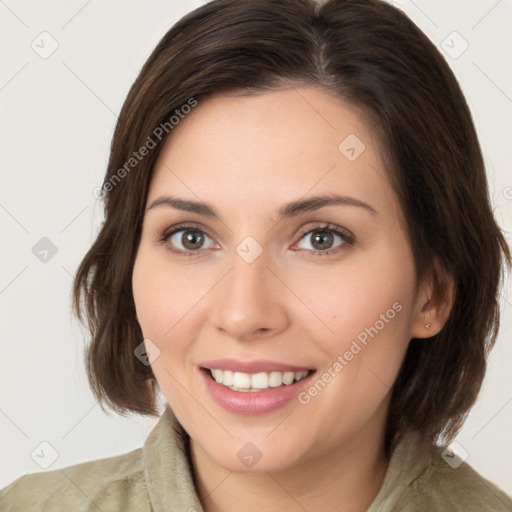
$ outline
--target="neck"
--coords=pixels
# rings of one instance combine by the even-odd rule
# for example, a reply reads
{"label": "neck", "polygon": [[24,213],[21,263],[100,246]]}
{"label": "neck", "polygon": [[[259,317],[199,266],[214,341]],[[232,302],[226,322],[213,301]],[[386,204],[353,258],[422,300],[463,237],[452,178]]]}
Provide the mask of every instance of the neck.
{"label": "neck", "polygon": [[336,450],[329,450],[309,458],[282,471],[253,473],[236,473],[223,468],[217,464],[191,439],[191,455],[197,491],[205,512],[238,512],[242,502],[244,512],[254,512],[264,510],[269,512],[286,510],[292,512],[304,512],[304,510],[321,510],[325,512],[365,512],[373,502],[383,483],[389,463],[383,452],[383,428],[377,436],[374,429],[362,430],[356,437],[351,439],[349,446],[343,445]]}

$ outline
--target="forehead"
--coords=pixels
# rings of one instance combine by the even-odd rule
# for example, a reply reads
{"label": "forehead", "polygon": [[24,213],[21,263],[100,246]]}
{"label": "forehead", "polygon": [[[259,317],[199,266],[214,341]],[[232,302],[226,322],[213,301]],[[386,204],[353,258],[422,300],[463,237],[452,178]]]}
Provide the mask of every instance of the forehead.
{"label": "forehead", "polygon": [[326,192],[332,192],[358,197],[383,207],[385,202],[395,200],[379,155],[379,143],[372,131],[372,126],[355,107],[316,88],[304,87],[242,96],[225,95],[213,97],[201,103],[174,128],[164,145],[155,166],[148,202],[161,193],[180,193],[190,199],[205,198],[222,201],[227,200],[243,206],[259,201],[260,206],[283,203],[283,196],[294,198]]}

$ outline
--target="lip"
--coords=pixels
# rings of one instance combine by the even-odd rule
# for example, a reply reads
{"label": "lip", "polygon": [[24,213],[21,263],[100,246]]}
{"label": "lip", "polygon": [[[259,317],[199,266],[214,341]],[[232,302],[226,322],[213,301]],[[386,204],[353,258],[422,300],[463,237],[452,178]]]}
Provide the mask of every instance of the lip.
{"label": "lip", "polygon": [[206,361],[198,365],[204,368],[213,369],[227,370],[245,373],[254,373],[278,371],[287,372],[292,372],[309,371],[314,369],[310,367],[302,367],[273,361],[265,360],[244,361],[227,358],[225,359],[221,359]]}
{"label": "lip", "polygon": [[[314,371],[306,377],[299,381],[292,384],[269,389],[264,391],[252,392],[240,392],[234,391],[218,383],[212,378],[209,370],[205,368],[199,368],[199,372],[206,386],[208,393],[216,403],[229,412],[241,415],[255,415],[268,413],[284,406],[299,395],[299,394],[305,387],[309,386],[312,378],[317,371]],[[214,368],[222,369],[215,365]]]}

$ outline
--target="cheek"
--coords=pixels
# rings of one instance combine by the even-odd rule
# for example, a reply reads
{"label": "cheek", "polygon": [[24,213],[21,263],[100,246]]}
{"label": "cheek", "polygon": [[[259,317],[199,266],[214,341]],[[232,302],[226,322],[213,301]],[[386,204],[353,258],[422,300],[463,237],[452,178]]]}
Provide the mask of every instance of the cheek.
{"label": "cheek", "polygon": [[318,378],[325,383],[325,393],[323,383],[314,382],[301,398],[303,404],[309,404],[319,417],[323,417],[327,426],[325,436],[331,435],[329,428],[339,424],[340,418],[348,418],[346,428],[358,428],[367,421],[383,403],[397,376],[410,340],[411,322],[413,314],[414,267],[412,263],[398,265],[390,259],[381,259],[380,263],[359,268],[354,267],[332,275],[330,279],[321,281],[322,285],[310,290],[308,302],[333,333],[320,337],[311,332],[312,337],[326,355],[325,364],[320,370]]}
{"label": "cheek", "polygon": [[145,339],[151,340],[158,348],[158,356],[151,360],[151,368],[155,376],[161,391],[173,409],[181,411],[180,401],[176,402],[176,397],[180,397],[180,390],[177,383],[183,381],[182,371],[184,359],[186,355],[186,347],[184,343],[180,343],[180,330],[186,322],[180,322],[186,315],[189,301],[186,296],[189,290],[181,281],[179,272],[174,272],[171,279],[162,262],[157,260],[151,251],[141,245],[134,266],[132,278],[132,287],[138,321]]}
{"label": "cheek", "polygon": [[[353,258],[341,270],[331,273],[328,278],[322,278],[320,269],[317,276],[311,274],[300,283],[301,290],[308,290],[307,283],[315,283],[309,290],[308,296],[305,300],[331,331],[321,338],[312,335],[327,357],[324,371],[336,376],[331,387],[332,399],[357,416],[366,412],[359,407],[365,402],[368,415],[387,392],[396,378],[409,343],[414,310],[415,267],[405,245],[402,252],[396,250],[397,245],[390,245],[372,253],[367,257]],[[351,390],[349,398],[346,394],[347,389]]]}
{"label": "cheek", "polygon": [[142,245],[135,261],[132,279],[133,292],[138,321],[145,339],[149,339],[159,348],[159,356],[150,364],[160,388],[171,405],[181,411],[180,397],[183,393],[183,389],[179,384],[187,381],[192,376],[187,374],[193,366],[190,364],[192,341],[198,338],[205,313],[202,300],[215,283],[215,277],[211,271],[194,269],[190,266],[169,265],[166,256]]}
{"label": "cheek", "polygon": [[380,254],[376,252],[367,258],[355,257],[349,262],[345,262],[337,268],[333,267],[331,272],[326,272],[324,268],[297,274],[295,284],[297,293],[316,315],[329,329],[334,346],[342,340],[351,340],[376,324],[382,332],[383,321],[387,331],[393,330],[400,331],[406,330],[409,323],[414,297],[415,278],[413,260],[390,250],[383,250]]}
{"label": "cheek", "polygon": [[138,319],[145,337],[152,338],[161,342],[172,337],[177,327],[192,309],[198,300],[205,292],[208,282],[202,279],[204,275],[193,274],[184,267],[169,266],[164,255],[160,254],[145,247],[141,246],[134,265],[132,280],[133,295]]}

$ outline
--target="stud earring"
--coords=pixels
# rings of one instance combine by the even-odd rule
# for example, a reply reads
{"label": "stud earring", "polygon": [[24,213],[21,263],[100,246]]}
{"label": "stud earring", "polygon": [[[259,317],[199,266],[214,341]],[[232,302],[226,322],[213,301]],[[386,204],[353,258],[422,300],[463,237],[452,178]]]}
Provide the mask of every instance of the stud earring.
{"label": "stud earring", "polygon": [[427,323],[426,325],[425,323],[425,328],[430,329],[432,325],[431,323]]}

